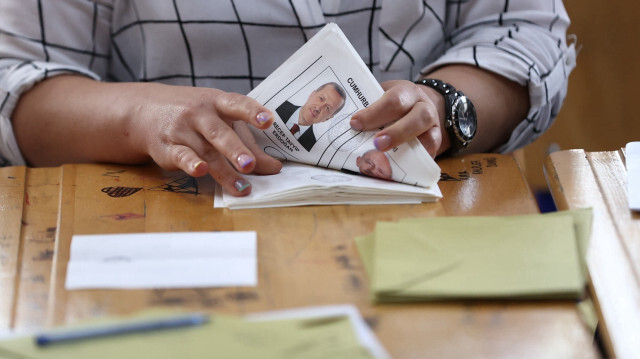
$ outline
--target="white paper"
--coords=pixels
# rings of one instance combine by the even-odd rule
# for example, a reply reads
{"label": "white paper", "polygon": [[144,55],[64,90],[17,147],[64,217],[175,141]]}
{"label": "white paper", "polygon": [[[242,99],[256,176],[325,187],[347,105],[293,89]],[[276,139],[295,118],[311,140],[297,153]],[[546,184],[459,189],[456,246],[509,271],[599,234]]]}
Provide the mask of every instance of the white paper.
{"label": "white paper", "polygon": [[94,235],[74,235],[72,239],[70,258],[67,269],[66,289],[122,289],[167,288],[217,287],[228,286],[257,286],[257,247],[256,232],[177,232],[175,233],[149,233]]}
{"label": "white paper", "polygon": [[640,142],[631,142],[626,145],[625,152],[625,157],[627,173],[627,188],[629,208],[636,211],[640,211]]}
{"label": "white paper", "polygon": [[[367,107],[381,97],[384,91],[340,29],[336,24],[328,24],[247,95],[273,111],[276,119],[268,130],[260,130],[250,126],[258,144],[264,152],[274,157],[326,168],[343,169],[367,174],[384,173],[381,178],[390,178],[394,181],[424,187],[435,187],[439,178],[441,170],[416,138],[384,153],[376,150],[373,141],[376,131],[356,131],[351,128],[349,122],[353,114]],[[305,113],[305,104],[311,103],[312,94],[328,84],[336,85],[345,92],[343,106],[329,118],[323,120],[316,118],[313,124],[293,134],[288,126],[302,118],[293,115]],[[378,169],[385,169],[381,172],[369,171],[360,159],[368,153],[372,158],[375,152],[377,159],[368,162],[379,164]],[[292,112],[285,109],[300,108],[300,112]]]}
{"label": "white paper", "polygon": [[329,306],[324,306],[297,308],[251,314],[244,317],[248,321],[266,321],[275,320],[298,319],[325,318],[343,316],[348,316],[354,328],[359,344],[368,349],[373,356],[378,359],[387,359],[391,358],[364,320],[355,306],[351,305],[333,305]]}
{"label": "white paper", "polygon": [[252,192],[246,197],[234,197],[217,185],[214,207],[235,209],[332,204],[412,204],[435,201],[443,196],[437,186],[426,188],[328,169],[288,161],[283,163],[282,171],[275,175],[244,175],[252,184]]}

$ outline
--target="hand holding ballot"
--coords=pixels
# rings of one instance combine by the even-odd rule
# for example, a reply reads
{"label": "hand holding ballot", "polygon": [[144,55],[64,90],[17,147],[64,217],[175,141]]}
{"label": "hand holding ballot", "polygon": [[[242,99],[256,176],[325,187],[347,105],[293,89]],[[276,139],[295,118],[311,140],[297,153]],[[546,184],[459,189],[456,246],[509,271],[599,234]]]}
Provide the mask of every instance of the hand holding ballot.
{"label": "hand holding ballot", "polygon": [[[384,91],[338,26],[334,24],[328,24],[259,85],[248,95],[277,114],[273,127],[266,130],[252,128],[258,145],[268,154],[281,159],[327,168],[349,171],[383,179],[424,187],[433,187],[438,181],[440,172],[439,168],[414,135],[393,143],[380,144],[384,137],[375,137],[377,130],[364,131],[355,129],[350,121],[353,115],[368,107],[383,96]],[[377,113],[388,119],[388,113],[383,106],[377,106]]]}
{"label": "hand holding ballot", "polygon": [[436,102],[438,98],[433,99],[426,94],[424,86],[420,86],[409,81],[394,80],[385,82],[381,84],[386,91],[382,98],[367,108],[360,111],[351,118],[350,125],[354,130],[372,130],[390,125],[376,134],[374,141],[377,149],[383,151],[396,147],[417,137],[432,158],[443,152],[445,147],[441,146],[443,138],[441,131],[438,109],[443,106],[440,102]]}
{"label": "hand holding ballot", "polygon": [[[276,113],[273,126],[268,129],[251,128],[258,146],[266,153],[278,158],[307,165],[293,165],[285,163],[280,174],[262,177],[249,175],[252,183],[260,184],[250,195],[235,199],[226,191],[218,191],[214,207],[239,208],[333,204],[370,204],[415,203],[434,201],[442,196],[436,184],[441,174],[438,166],[415,137],[407,138],[407,143],[397,143],[395,147],[382,149],[375,131],[352,130],[349,120],[353,114],[367,107],[383,95],[383,90],[336,24],[328,24],[248,95]],[[378,178],[364,182],[357,174]],[[402,186],[389,181],[402,182]]]}

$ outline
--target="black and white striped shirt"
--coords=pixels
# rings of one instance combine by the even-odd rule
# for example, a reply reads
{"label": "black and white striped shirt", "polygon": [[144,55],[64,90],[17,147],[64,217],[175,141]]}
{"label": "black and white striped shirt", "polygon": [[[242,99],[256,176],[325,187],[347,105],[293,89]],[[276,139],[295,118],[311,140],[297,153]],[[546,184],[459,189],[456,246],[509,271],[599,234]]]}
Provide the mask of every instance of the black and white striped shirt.
{"label": "black and white striped shirt", "polygon": [[80,73],[103,81],[150,81],[178,85],[211,87],[246,94],[329,21],[340,26],[379,81],[394,79],[416,80],[420,73],[451,63],[466,63],[495,72],[528,87],[531,107],[527,117],[518,126],[507,143],[494,150],[505,153],[530,143],[549,127],[559,110],[566,93],[568,75],[575,65],[575,46],[565,43],[569,19],[561,0],[299,0],[0,0],[0,165],[21,165],[25,163],[16,142],[11,125],[11,115],[21,95],[38,81],[63,73]]}

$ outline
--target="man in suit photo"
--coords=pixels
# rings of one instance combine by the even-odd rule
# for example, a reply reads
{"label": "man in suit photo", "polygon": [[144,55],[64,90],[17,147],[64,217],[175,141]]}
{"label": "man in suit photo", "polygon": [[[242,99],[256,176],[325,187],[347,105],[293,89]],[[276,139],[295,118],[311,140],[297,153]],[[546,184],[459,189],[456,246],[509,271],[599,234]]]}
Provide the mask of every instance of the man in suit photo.
{"label": "man in suit photo", "polygon": [[287,127],[302,146],[309,152],[315,144],[317,140],[316,136],[313,130],[313,124],[321,123],[330,119],[344,107],[346,96],[344,89],[335,82],[330,82],[324,84],[311,92],[305,104],[301,106],[296,105],[286,101],[275,110]]}
{"label": "man in suit photo", "polygon": [[357,157],[356,163],[361,173],[370,176],[388,180],[392,180],[392,170],[390,162],[384,152],[378,150],[372,149]]}

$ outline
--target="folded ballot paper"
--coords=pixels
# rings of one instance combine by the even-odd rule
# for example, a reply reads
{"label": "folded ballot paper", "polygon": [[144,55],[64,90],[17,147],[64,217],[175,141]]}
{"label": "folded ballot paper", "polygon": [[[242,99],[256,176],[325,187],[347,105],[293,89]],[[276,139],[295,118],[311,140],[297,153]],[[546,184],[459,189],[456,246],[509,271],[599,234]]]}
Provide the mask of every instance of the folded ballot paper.
{"label": "folded ballot paper", "polygon": [[372,298],[375,302],[395,302],[463,299],[576,299],[582,297],[587,276],[585,258],[591,227],[591,209],[585,209],[538,215],[499,217],[447,217],[408,219],[397,222],[378,222],[374,233],[356,239],[363,263],[369,275]]}
{"label": "folded ballot paper", "polygon": [[65,285],[66,290],[89,289],[131,289],[154,288],[187,288],[210,287],[257,286],[257,234],[252,231],[221,231],[219,232],[185,232],[73,235],[71,245]]}
{"label": "folded ballot paper", "polygon": [[293,162],[285,162],[280,173],[272,176],[244,175],[253,185],[252,192],[246,197],[235,197],[224,192],[221,186],[217,185],[214,207],[236,209],[311,205],[332,204],[404,204],[426,202],[432,201],[442,196],[438,187],[421,187],[388,181],[321,168]]}
{"label": "folded ballot paper", "polygon": [[[360,203],[358,199],[363,196],[376,197],[379,193],[382,198],[374,203],[406,203],[405,194],[408,190],[400,190],[398,201],[393,199],[399,187],[391,185],[393,181],[429,189],[420,196],[420,201],[434,201],[441,197],[436,185],[440,175],[440,168],[416,139],[385,152],[377,151],[372,141],[376,131],[358,131],[351,129],[349,122],[352,115],[358,111],[367,107],[382,96],[383,90],[350,43],[336,24],[328,24],[253,90],[248,95],[272,110],[276,116],[272,126],[266,130],[251,128],[258,144],[267,154],[280,159],[325,169],[350,171],[348,175],[335,172],[317,172],[310,167],[294,166],[296,171],[309,170],[307,175],[299,175],[306,180],[284,190],[275,185],[283,181],[284,175],[265,177],[272,186],[257,185],[252,176],[252,190],[257,197],[281,197],[280,205],[296,205],[296,199],[306,198],[312,189],[307,187],[312,183],[323,189],[330,188],[327,182],[308,181],[315,176],[331,180],[335,176],[354,178],[356,173],[384,179],[373,186],[367,186],[359,190],[360,182],[354,179],[347,185],[342,181],[338,181],[338,203]],[[333,203],[331,190],[321,201],[314,200],[313,204],[328,204]],[[353,200],[349,193],[355,193]]]}
{"label": "folded ballot paper", "polygon": [[[125,318],[110,318],[53,330],[36,336],[23,336],[0,340],[0,358],[34,358],[50,359],[89,358],[96,359],[105,358],[183,358],[187,359],[224,358],[330,358],[389,359],[389,355],[366,324],[355,306],[335,306],[302,308],[288,311],[259,313],[246,318],[217,315],[206,316],[198,313],[177,314],[164,311],[149,311]],[[81,339],[61,341],[43,346],[36,345],[38,338],[70,337],[75,333],[104,333],[93,337],[86,335]],[[178,324],[191,317],[201,319],[189,324]]]}

